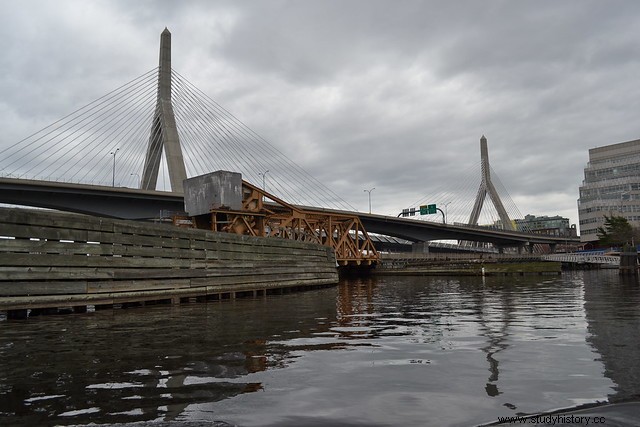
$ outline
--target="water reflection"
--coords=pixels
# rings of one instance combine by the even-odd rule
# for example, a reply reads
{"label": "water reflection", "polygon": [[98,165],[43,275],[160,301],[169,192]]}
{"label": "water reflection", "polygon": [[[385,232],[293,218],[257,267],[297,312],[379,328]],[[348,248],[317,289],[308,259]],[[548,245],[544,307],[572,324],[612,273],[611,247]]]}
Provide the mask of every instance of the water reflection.
{"label": "water reflection", "polygon": [[585,291],[585,302],[584,307],[589,326],[587,339],[601,356],[601,360],[604,364],[604,374],[612,380],[616,385],[609,398],[615,401],[630,399],[640,399],[640,285],[636,277],[620,276],[615,272],[584,273]]}
{"label": "water reflection", "polygon": [[388,277],[348,281],[337,287],[295,294],[208,304],[154,307],[0,323],[0,416],[4,424],[68,424],[145,421],[225,421],[246,426],[346,422],[356,425],[474,425],[505,415],[530,413],[593,401],[639,394],[637,341],[640,320],[638,286],[598,271],[555,278],[485,278]]}
{"label": "water reflection", "polygon": [[[474,348],[484,352],[485,367],[488,373],[483,384],[484,394],[491,398],[497,398],[504,393],[500,387],[501,359],[506,358],[508,377],[506,382],[507,396],[495,402],[513,412],[521,408],[516,414],[532,413],[536,407],[556,408],[601,399],[605,393],[594,391],[593,371],[598,369],[597,356],[584,347],[585,327],[582,283],[579,277],[569,276],[564,279],[541,280],[537,277],[493,278],[481,282],[474,278],[441,279],[429,278],[429,287],[424,286],[425,279],[401,279],[401,286],[391,288],[383,286],[375,296],[373,291],[379,287],[376,281],[360,282],[342,290],[339,309],[342,325],[353,324],[355,318],[359,327],[367,326],[367,322],[374,324],[368,336],[372,338],[396,337],[405,336],[409,342],[420,344],[436,343],[442,352],[454,352]],[[522,395],[537,393],[518,384],[518,374],[532,375],[530,379],[538,388],[539,378],[548,377],[549,382],[569,381],[581,390],[583,396],[568,395],[558,401],[553,391],[546,396],[522,399]],[[430,359],[411,356],[408,352],[405,363],[431,363]],[[514,369],[513,353],[527,362]],[[609,383],[605,381],[600,389],[609,390]],[[571,361],[582,351],[578,361]],[[465,384],[470,377],[458,381]],[[472,337],[484,338],[483,343]],[[562,375],[553,378],[558,370]],[[375,347],[381,345],[373,341]]]}
{"label": "water reflection", "polygon": [[504,302],[501,307],[501,318],[494,322],[492,321],[490,312],[483,300],[484,293],[477,293],[478,297],[479,319],[483,336],[487,338],[487,344],[480,349],[486,353],[486,359],[489,365],[488,369],[490,373],[485,388],[487,395],[494,398],[500,394],[497,383],[499,379],[499,366],[498,353],[508,348],[508,344],[506,339],[509,335],[509,328],[512,318],[511,314],[512,310],[508,300]]}
{"label": "water reflection", "polygon": [[[329,298],[320,304],[292,305],[290,300],[277,297],[269,300],[251,300],[207,305],[167,306],[93,313],[80,316],[42,317],[21,322],[2,322],[0,332],[0,416],[13,421],[18,425],[60,423],[80,423],[94,421],[109,422],[175,420],[189,404],[217,401],[244,393],[263,390],[262,383],[244,380],[250,374],[285,365],[287,352],[269,351],[265,337],[281,335],[293,325],[305,335],[314,327],[316,316],[335,317],[335,306]],[[299,293],[301,301],[311,297]]]}

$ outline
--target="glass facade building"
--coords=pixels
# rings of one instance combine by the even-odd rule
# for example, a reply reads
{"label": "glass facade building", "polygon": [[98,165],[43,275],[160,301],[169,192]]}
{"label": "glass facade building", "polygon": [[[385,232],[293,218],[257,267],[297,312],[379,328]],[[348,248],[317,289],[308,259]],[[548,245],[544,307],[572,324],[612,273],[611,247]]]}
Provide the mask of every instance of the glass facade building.
{"label": "glass facade building", "polygon": [[604,216],[624,216],[633,227],[640,227],[640,139],[626,142],[595,148],[589,150],[589,162],[584,170],[584,179],[579,191],[578,208],[581,242],[587,242],[598,241],[597,228],[604,224]]}
{"label": "glass facade building", "polygon": [[515,219],[514,221],[516,230],[526,232],[549,235],[560,237],[574,237],[577,235],[575,225],[570,225],[570,220],[567,218],[559,216],[536,216],[528,214],[522,219]]}

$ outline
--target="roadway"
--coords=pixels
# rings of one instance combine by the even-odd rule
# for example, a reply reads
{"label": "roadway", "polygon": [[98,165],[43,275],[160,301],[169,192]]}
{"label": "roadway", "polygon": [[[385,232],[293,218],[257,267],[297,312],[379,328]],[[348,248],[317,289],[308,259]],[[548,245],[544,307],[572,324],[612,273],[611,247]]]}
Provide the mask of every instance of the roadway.
{"label": "roadway", "polygon": [[132,219],[136,220],[158,218],[165,211],[184,212],[184,200],[182,194],[117,187],[20,179],[12,178],[0,178],[0,203],[46,208],[78,213],[124,219]]}
{"label": "roadway", "polygon": [[[178,193],[144,190],[128,188],[7,178],[0,178],[0,203],[46,208],[78,213],[125,219],[141,220],[168,216],[172,212],[184,212],[184,196]],[[356,212],[351,212],[304,206],[305,209],[328,213],[355,214],[359,216],[367,232],[396,237],[414,242],[437,240],[461,240],[487,242],[500,247],[521,247],[537,244],[552,244],[579,243],[579,238],[567,238],[466,226],[452,225],[419,220]]]}
{"label": "roadway", "polygon": [[[414,242],[437,240],[454,240],[475,241],[492,243],[498,247],[514,247],[538,244],[549,244],[553,245],[569,243],[579,243],[579,238],[573,238],[557,237],[545,235],[492,229],[487,228],[446,224],[407,218],[403,218],[356,212],[367,232],[396,237]],[[305,207],[305,209],[348,214],[355,214],[350,212]]]}

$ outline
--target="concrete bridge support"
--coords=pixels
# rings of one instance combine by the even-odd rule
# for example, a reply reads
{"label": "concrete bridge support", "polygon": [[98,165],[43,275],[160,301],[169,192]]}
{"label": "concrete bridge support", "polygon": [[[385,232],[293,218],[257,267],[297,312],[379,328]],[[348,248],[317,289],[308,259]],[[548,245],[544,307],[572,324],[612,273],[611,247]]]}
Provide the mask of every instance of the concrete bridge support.
{"label": "concrete bridge support", "polygon": [[171,189],[173,193],[183,193],[183,183],[187,176],[175,118],[172,106],[171,93],[171,33],[165,28],[161,35],[158,88],[158,95],[144,167],[141,183],[141,189],[150,190],[155,190],[163,151],[164,150],[170,179]]}
{"label": "concrete bridge support", "polygon": [[523,243],[517,246],[518,255],[519,254],[524,254],[522,253],[533,254],[534,250],[535,244],[531,243]]}
{"label": "concrete bridge support", "polygon": [[419,242],[414,242],[412,245],[412,253],[417,254],[428,254],[429,252],[429,242],[423,241]]}
{"label": "concrete bridge support", "polygon": [[492,202],[498,213],[503,229],[515,231],[512,223],[494,185],[491,180],[487,141],[486,137],[483,135],[480,140],[481,150],[481,164],[482,180],[477,194],[472,212],[469,221],[469,225],[477,225],[480,213],[487,195],[488,194]]}
{"label": "concrete bridge support", "polygon": [[622,253],[620,254],[620,258],[619,275],[638,275],[638,254],[635,248],[625,246]]}

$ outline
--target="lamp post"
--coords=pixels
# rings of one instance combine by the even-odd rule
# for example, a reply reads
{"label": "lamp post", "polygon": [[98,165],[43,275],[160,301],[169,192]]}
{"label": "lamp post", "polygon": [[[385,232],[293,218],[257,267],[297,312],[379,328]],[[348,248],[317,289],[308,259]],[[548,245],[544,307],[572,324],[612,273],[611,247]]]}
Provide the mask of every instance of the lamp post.
{"label": "lamp post", "polygon": [[368,193],[369,213],[371,214],[371,193],[374,189],[375,191],[375,187],[372,188],[368,190],[366,189],[363,191]]}
{"label": "lamp post", "polygon": [[262,173],[257,174],[260,176],[262,176],[262,187],[263,191],[266,191],[266,179],[265,181],[266,174],[270,171],[268,170],[267,170]]}
{"label": "lamp post", "polygon": [[137,173],[131,173],[130,176],[136,176],[137,178],[137,187],[139,190],[140,186],[140,175]]}
{"label": "lamp post", "polygon": [[110,155],[113,155],[113,164],[112,183],[112,187],[115,187],[115,183],[116,159],[116,155],[119,150],[119,148],[116,148],[115,151],[111,152]]}
{"label": "lamp post", "polygon": [[452,202],[446,202],[445,204],[444,202],[445,212],[445,224],[447,223],[447,219],[448,215],[447,210],[447,206]]}

